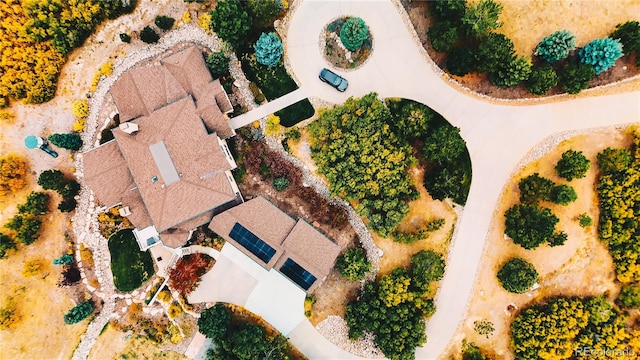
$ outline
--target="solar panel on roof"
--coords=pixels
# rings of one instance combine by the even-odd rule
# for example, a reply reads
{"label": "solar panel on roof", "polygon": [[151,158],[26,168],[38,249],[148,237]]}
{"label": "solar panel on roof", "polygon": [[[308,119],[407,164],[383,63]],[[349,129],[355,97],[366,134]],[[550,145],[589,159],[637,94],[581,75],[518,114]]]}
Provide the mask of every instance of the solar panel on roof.
{"label": "solar panel on roof", "polygon": [[236,222],[229,234],[230,237],[244,247],[253,254],[266,263],[268,263],[275,254],[276,250],[270,246],[243,226]]}
{"label": "solar panel on roof", "polygon": [[280,269],[281,274],[282,273],[305,290],[308,290],[311,286],[317,279],[317,278],[294,261],[291,259],[287,259]]}

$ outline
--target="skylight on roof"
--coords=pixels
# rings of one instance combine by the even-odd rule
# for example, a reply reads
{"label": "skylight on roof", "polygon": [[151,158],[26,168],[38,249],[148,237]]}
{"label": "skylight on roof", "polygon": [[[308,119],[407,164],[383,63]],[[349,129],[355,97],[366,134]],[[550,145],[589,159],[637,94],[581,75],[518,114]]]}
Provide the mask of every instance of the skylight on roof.
{"label": "skylight on roof", "polygon": [[165,185],[170,185],[170,184],[179,180],[179,175],[165,145],[164,141],[160,141],[160,142],[150,145],[149,149],[156,164],[163,179]]}

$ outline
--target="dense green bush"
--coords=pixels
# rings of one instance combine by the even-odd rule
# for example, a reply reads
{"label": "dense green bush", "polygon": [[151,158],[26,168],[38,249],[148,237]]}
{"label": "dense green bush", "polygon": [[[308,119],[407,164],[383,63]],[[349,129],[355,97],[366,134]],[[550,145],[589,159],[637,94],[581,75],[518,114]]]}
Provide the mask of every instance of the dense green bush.
{"label": "dense green bush", "polygon": [[396,136],[405,140],[414,139],[422,139],[427,136],[430,129],[430,125],[437,113],[427,106],[411,100],[395,98],[389,98],[384,101],[393,116],[393,121],[388,124],[393,132]]}
{"label": "dense green bush", "polygon": [[492,0],[479,0],[481,1],[471,4],[467,4],[464,14],[461,19],[462,24],[466,34],[472,37],[479,38],[491,33],[491,31],[499,28],[502,24],[499,20],[500,14],[504,6]]}
{"label": "dense green bush", "polygon": [[273,184],[274,188],[278,191],[283,191],[287,189],[289,185],[290,182],[289,181],[286,177],[278,177],[273,179]]}
{"label": "dense green bush", "polygon": [[53,134],[48,137],[48,140],[54,145],[63,148],[75,151],[79,150],[82,146],[83,142],[79,134],[73,133],[64,133],[62,134]]}
{"label": "dense green bush", "polygon": [[467,74],[476,70],[476,65],[475,50],[470,48],[464,47],[460,47],[456,48],[453,48],[448,54],[446,61],[446,67],[450,74],[458,76],[463,76]]}
{"label": "dense green bush", "polygon": [[73,198],[64,198],[58,205],[57,209],[61,212],[69,212],[74,211],[77,205],[77,201]]}
{"label": "dense green bush", "polygon": [[417,288],[423,291],[427,291],[431,282],[441,280],[444,274],[445,266],[443,255],[432,250],[422,250],[412,255],[411,260],[412,267],[411,271],[413,275],[412,280]]}
{"label": "dense green bush", "polygon": [[342,43],[348,50],[352,51],[356,51],[363,45],[364,41],[368,38],[369,34],[367,25],[361,18],[357,17],[351,17],[346,20],[343,25],[340,31],[340,39]]}
{"label": "dense green bush", "polygon": [[282,0],[249,0],[245,2],[249,14],[253,20],[253,24],[259,28],[265,28],[271,26],[278,15],[283,9]]}
{"label": "dense green bush", "polygon": [[622,57],[622,46],[619,40],[616,40],[606,37],[605,38],[592,40],[579,51],[580,62],[593,66],[596,76],[613,66],[616,60]]}
{"label": "dense green bush", "polygon": [[518,185],[520,192],[520,202],[534,204],[541,200],[544,201],[552,201],[552,194],[555,184],[552,180],[546,178],[539,175],[539,173],[534,173],[534,174],[521,178]]}
{"label": "dense green bush", "polygon": [[331,193],[357,203],[355,210],[369,221],[369,227],[385,238],[391,233],[409,211],[406,201],[415,196],[416,192],[407,173],[407,168],[416,163],[409,144],[396,137],[386,124],[392,121],[390,112],[383,102],[375,98],[378,94],[372,93],[360,98],[350,98],[341,106],[322,112],[316,121],[309,125],[312,155],[318,167],[318,171],[328,179]]}
{"label": "dense green bush", "polygon": [[438,22],[429,28],[427,33],[428,37],[431,42],[433,49],[438,52],[442,52],[446,53],[450,51],[458,41],[459,38],[458,33],[458,29],[454,26],[447,20]]}
{"label": "dense green bush", "polygon": [[550,89],[558,84],[558,76],[555,69],[551,65],[547,64],[543,64],[539,65],[537,64],[532,67],[530,76],[525,85],[528,92],[537,95],[545,95]]}
{"label": "dense green bush", "polygon": [[360,280],[364,279],[365,275],[371,271],[372,266],[371,262],[367,258],[365,252],[360,248],[350,248],[345,251],[346,252],[337,258],[336,267],[342,276],[351,280]]}
{"label": "dense green bush", "polygon": [[552,247],[564,245],[568,238],[568,235],[564,232],[560,231],[562,232],[557,232],[553,234],[551,238],[548,241],[549,245]]}
{"label": "dense green bush", "polygon": [[535,54],[539,56],[547,62],[552,63],[567,57],[571,51],[575,49],[575,43],[576,37],[570,32],[566,30],[559,30],[543,38],[537,46]]}
{"label": "dense green bush", "polygon": [[283,47],[281,42],[278,38],[275,33],[271,32],[267,34],[263,32],[256,43],[255,42],[254,48],[256,56],[256,60],[261,64],[271,67],[278,65],[283,54]]}
{"label": "dense green bush", "polygon": [[68,311],[64,316],[64,320],[65,324],[74,324],[79,322],[85,319],[94,312],[94,307],[92,301],[87,301],[77,305]]}
{"label": "dense green bush", "polygon": [[512,40],[506,37],[505,35],[497,33],[490,33],[482,38],[475,53],[476,59],[476,67],[478,72],[487,72],[491,73],[495,72],[504,65],[509,63],[514,56],[515,52],[515,48]]}
{"label": "dense green bush", "polygon": [[584,228],[587,227],[591,226],[593,223],[593,221],[591,217],[586,213],[582,213],[577,217],[580,226]]}
{"label": "dense green bush", "polygon": [[561,184],[554,187],[551,194],[551,198],[554,203],[562,205],[566,205],[576,200],[577,198],[577,194],[574,189],[574,188],[565,184]]}
{"label": "dense green bush", "polygon": [[608,147],[601,152],[597,154],[598,167],[599,171],[604,174],[608,174],[617,172],[621,172],[627,170],[630,166],[632,162],[632,158],[630,150],[625,149],[615,149]]}
{"label": "dense green bush", "polygon": [[126,33],[120,33],[119,36],[120,40],[125,43],[130,43],[131,39],[131,36]]}
{"label": "dense green bush", "polygon": [[47,190],[51,190],[58,191],[63,188],[65,182],[64,175],[61,171],[53,169],[49,169],[51,170],[46,170],[41,173],[38,178],[37,182],[43,189]]}
{"label": "dense green bush", "polygon": [[18,205],[18,210],[20,214],[43,215],[48,212],[49,198],[49,194],[42,192],[37,192],[33,191],[27,196],[26,203]]}
{"label": "dense green bush", "polygon": [[576,94],[585,89],[588,88],[590,82],[595,75],[595,71],[592,65],[581,63],[575,64],[571,63],[565,66],[559,74],[559,82],[561,85],[562,90],[570,94]]}
{"label": "dense green bush", "polygon": [[635,52],[637,57],[640,50],[640,22],[636,21],[627,21],[627,22],[616,25],[615,30],[608,36],[612,39],[618,39],[622,45],[622,48],[624,55],[629,55]]}
{"label": "dense green bush", "polygon": [[40,230],[42,225],[42,221],[34,216],[17,214],[17,215],[10,219],[8,223],[3,226],[16,232],[15,239],[19,241],[25,245],[29,245],[37,240],[39,236]]}
{"label": "dense green bush", "polygon": [[513,87],[517,86],[522,82],[527,80],[531,74],[532,66],[530,58],[513,56],[511,60],[499,66],[496,71],[490,74],[490,79],[493,84],[499,87]]}
{"label": "dense green bush", "polygon": [[460,160],[435,167],[432,171],[425,172],[424,179],[424,184],[430,195],[437,200],[452,199],[456,204],[464,205],[468,194],[471,181],[471,169],[470,160],[466,150]]}
{"label": "dense green bush", "polygon": [[617,299],[624,307],[629,308],[640,308],[640,285],[636,284],[630,284],[623,287]]}
{"label": "dense green bush", "polygon": [[150,27],[146,26],[141,30],[140,35],[140,39],[144,42],[149,44],[154,43],[156,43],[160,38],[158,34]]}
{"label": "dense green bush", "polygon": [[515,244],[519,245],[526,249],[534,249],[546,242],[550,241],[555,232],[555,227],[559,220],[548,208],[541,208],[536,205],[524,204],[516,204],[505,212],[505,234],[511,238]]}
{"label": "dense green bush", "polygon": [[554,169],[559,176],[569,181],[575,179],[584,178],[590,167],[590,160],[585,157],[582,151],[568,150],[562,153],[561,159],[557,163]]}
{"label": "dense green bush", "polygon": [[466,143],[460,135],[460,129],[452,126],[439,126],[431,132],[425,140],[425,144],[422,153],[425,158],[430,161],[440,163],[449,162],[459,157],[466,150]]}
{"label": "dense green bush", "polygon": [[246,36],[252,25],[252,20],[239,1],[235,0],[219,0],[214,10],[210,13],[211,19],[211,27],[217,34],[220,38],[236,48],[243,44]]}
{"label": "dense green bush", "polygon": [[451,21],[455,21],[459,22],[465,12],[466,8],[466,0],[435,0],[428,2],[428,8],[431,15],[439,21],[447,20]]}
{"label": "dense green bush", "polygon": [[167,16],[161,15],[155,17],[154,21],[155,25],[159,28],[163,30],[167,30],[171,29],[175,22],[175,19]]}
{"label": "dense green bush", "polygon": [[224,337],[231,322],[231,312],[227,309],[223,303],[218,302],[213,307],[209,308],[202,312],[200,317],[197,322],[198,326],[198,331],[215,342],[219,342]]}
{"label": "dense green bush", "polygon": [[229,73],[229,66],[230,58],[224,54],[221,50],[216,52],[211,52],[207,57],[205,62],[207,67],[214,78],[216,78]]}
{"label": "dense green bush", "polygon": [[14,241],[7,235],[2,233],[0,233],[0,259],[5,258],[9,249],[16,249],[16,245]]}
{"label": "dense green bush", "polygon": [[497,273],[497,277],[504,289],[512,293],[521,294],[525,292],[533,286],[537,281],[538,277],[538,273],[532,264],[521,258],[512,258],[505,263]]}

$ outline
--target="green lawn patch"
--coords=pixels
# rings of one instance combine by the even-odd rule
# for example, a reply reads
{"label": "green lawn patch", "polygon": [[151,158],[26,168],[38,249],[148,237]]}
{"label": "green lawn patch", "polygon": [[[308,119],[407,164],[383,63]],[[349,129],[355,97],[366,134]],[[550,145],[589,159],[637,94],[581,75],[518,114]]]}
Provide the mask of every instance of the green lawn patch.
{"label": "green lawn patch", "polygon": [[153,275],[155,271],[152,259],[148,251],[142,252],[139,248],[131,229],[125,229],[117,232],[109,238],[108,245],[111,256],[111,268],[113,275],[115,287],[120,291],[127,292],[133,291],[139,287]]}
{"label": "green lawn patch", "polygon": [[315,112],[315,110],[311,104],[308,99],[303,99],[276,112],[275,115],[280,118],[280,125],[287,127],[290,127],[296,124],[313,116]]}

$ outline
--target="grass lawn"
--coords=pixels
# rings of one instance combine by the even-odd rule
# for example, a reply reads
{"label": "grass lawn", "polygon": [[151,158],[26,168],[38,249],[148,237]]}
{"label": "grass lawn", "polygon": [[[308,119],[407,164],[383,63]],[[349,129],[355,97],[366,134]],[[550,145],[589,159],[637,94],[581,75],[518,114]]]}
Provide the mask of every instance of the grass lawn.
{"label": "grass lawn", "polygon": [[296,124],[301,121],[308,119],[314,115],[315,111],[308,99],[304,99],[282,109],[274,114],[280,118],[280,124],[285,127],[290,127]]}
{"label": "grass lawn", "polygon": [[139,248],[131,229],[125,229],[119,231],[110,237],[108,244],[111,257],[111,268],[113,275],[116,288],[121,291],[126,292],[132,291],[138,288],[154,274],[154,268],[153,261],[148,251],[142,252]]}

